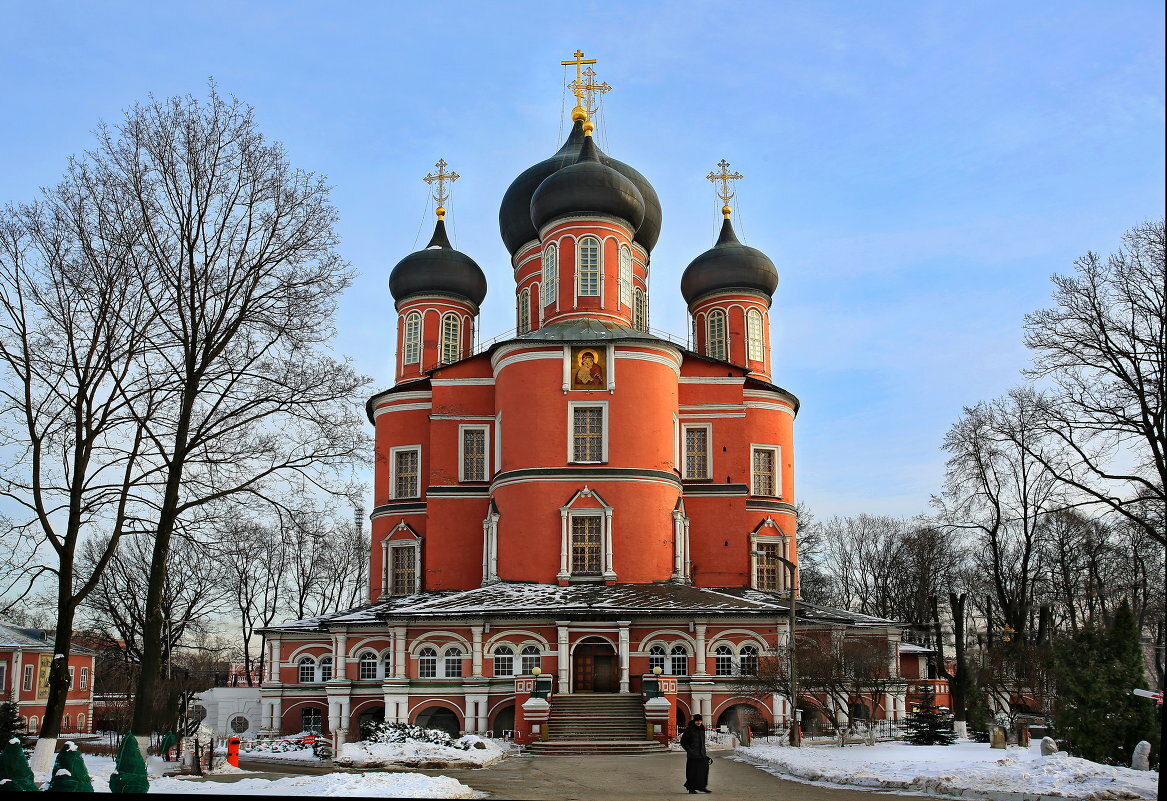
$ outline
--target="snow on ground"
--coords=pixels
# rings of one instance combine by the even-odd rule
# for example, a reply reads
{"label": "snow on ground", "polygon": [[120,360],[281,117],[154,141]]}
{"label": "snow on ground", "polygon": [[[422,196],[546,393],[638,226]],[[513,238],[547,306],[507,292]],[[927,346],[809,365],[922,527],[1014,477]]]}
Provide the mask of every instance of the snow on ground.
{"label": "snow on ground", "polygon": [[[176,777],[150,778],[150,793],[315,796],[353,796],[395,798],[459,799],[477,798],[480,794],[455,779],[444,776],[433,777],[411,773],[333,773],[315,776],[296,776],[277,779],[245,778],[230,782],[206,781]],[[96,792],[108,792],[108,781],[115,768],[113,757],[83,755]],[[252,773],[232,768],[231,773]]]}
{"label": "snow on ground", "polygon": [[466,750],[424,742],[413,741],[401,743],[380,743],[360,742],[343,744],[334,760],[336,764],[357,767],[374,767],[397,766],[437,768],[448,767],[485,767],[517,751],[516,746],[506,741],[483,738],[471,735],[461,739],[471,746]]}
{"label": "snow on ground", "polygon": [[1012,747],[1002,752],[983,743],[961,742],[951,746],[915,746],[903,743],[881,743],[874,746],[810,746],[798,749],[768,744],[737,748],[737,758],[756,764],[774,775],[793,776],[807,781],[978,798],[1006,798],[1020,794],[1102,801],[1106,799],[1157,799],[1158,773],[1098,764],[1063,753],[1042,757],[1039,742],[1035,740],[1028,749]]}

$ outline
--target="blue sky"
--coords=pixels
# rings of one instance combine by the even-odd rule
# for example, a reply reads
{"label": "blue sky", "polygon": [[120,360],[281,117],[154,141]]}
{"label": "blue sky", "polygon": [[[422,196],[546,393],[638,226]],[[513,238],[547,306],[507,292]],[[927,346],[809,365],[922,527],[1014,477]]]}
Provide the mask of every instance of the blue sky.
{"label": "blue sky", "polygon": [[513,176],[558,148],[565,109],[562,60],[581,47],[610,85],[598,134],[605,150],[644,172],[662,198],[665,224],[653,257],[652,326],[683,334],[687,325],[677,282],[686,264],[713,242],[720,206],[704,176],[723,157],[747,177],[739,183],[739,235],[774,258],[782,277],[772,310],[776,380],[803,400],[796,428],[798,492],[819,517],[866,512],[908,515],[922,512],[943,478],[942,436],[964,405],[994,397],[1015,384],[1027,358],[1021,336],[1022,315],[1048,302],[1051,275],[1088,250],[1110,252],[1130,225],[1164,214],[1164,18],[1159,2],[918,3],[500,2],[489,3],[291,2],[103,3],[5,2],[0,68],[6,79],[0,114],[0,202],[24,201],[61,175],[67,156],[93,144],[92,128],[147,95],[205,94],[207,78],[253,105],[265,134],[284,143],[295,166],[328,175],[341,216],[342,252],[361,274],[343,301],[336,344],[382,387],[390,382],[394,314],[385,283],[393,264],[428,237],[426,172],[442,157],[461,175],[449,206],[455,244],[482,264],[491,286],[481,317],[483,340],[513,327],[513,284],[497,226],[497,204]]}

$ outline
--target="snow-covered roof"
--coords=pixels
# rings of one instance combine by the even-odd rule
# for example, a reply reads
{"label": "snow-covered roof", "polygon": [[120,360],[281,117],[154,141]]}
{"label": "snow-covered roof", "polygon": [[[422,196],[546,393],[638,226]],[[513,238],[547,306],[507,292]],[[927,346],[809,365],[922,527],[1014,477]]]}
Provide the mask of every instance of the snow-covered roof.
{"label": "snow-covered roof", "polygon": [[925,654],[934,653],[934,649],[919,645],[914,643],[900,642],[899,647],[899,652],[902,654],[906,653]]}
{"label": "snow-covered roof", "polygon": [[[599,614],[606,616],[680,615],[693,616],[724,615],[787,615],[790,601],[777,594],[744,588],[704,588],[672,583],[602,585],[594,584],[557,585],[511,582],[498,582],[470,590],[426,592],[347,610],[271,626],[271,630],[322,630],[331,627],[385,621],[494,616],[534,616],[566,618]],[[856,626],[877,626],[898,625],[893,621],[799,602],[798,617],[809,622],[834,623]]]}
{"label": "snow-covered roof", "polygon": [[[19,627],[0,622],[0,648],[39,651],[52,651],[55,647],[55,639],[42,629]],[[70,649],[73,654],[95,654],[92,650],[75,645]]]}

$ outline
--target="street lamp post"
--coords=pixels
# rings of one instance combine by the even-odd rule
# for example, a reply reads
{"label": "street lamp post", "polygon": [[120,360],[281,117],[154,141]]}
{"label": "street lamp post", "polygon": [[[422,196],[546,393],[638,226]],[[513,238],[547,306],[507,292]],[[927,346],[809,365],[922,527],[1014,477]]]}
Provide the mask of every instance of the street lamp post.
{"label": "street lamp post", "polygon": [[798,722],[798,708],[797,704],[798,692],[796,649],[796,623],[797,589],[796,585],[797,567],[793,562],[779,555],[758,550],[750,550],[750,554],[756,557],[771,559],[784,565],[789,575],[789,590],[790,602],[788,610],[789,670],[790,701],[791,707],[790,746],[800,747],[801,737]]}

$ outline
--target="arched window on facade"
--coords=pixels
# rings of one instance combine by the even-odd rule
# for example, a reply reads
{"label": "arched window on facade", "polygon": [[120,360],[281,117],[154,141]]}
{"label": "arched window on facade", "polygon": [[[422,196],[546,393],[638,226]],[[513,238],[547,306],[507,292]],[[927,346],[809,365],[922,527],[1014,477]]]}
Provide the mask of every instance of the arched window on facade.
{"label": "arched window on facade", "polygon": [[655,668],[660,667],[663,672],[667,672],[666,659],[666,651],[664,647],[659,645],[652,645],[649,650],[649,671],[652,672]]}
{"label": "arched window on facade", "polygon": [[70,731],[72,725],[71,714],[65,714],[62,725],[64,731]]}
{"label": "arched window on facade", "polygon": [[437,676],[437,653],[435,649],[427,646],[421,649],[418,653],[418,676],[421,678],[433,678]]}
{"label": "arched window on facade", "polygon": [[673,675],[678,676],[688,675],[688,661],[689,655],[687,649],[682,645],[674,645],[670,652],[670,658],[671,664],[669,672]]}
{"label": "arched window on facade", "polygon": [[514,651],[510,646],[502,645],[494,649],[494,675],[501,677],[514,675]]}
{"label": "arched window on facade", "polygon": [[598,296],[600,292],[600,243],[598,239],[588,236],[580,239],[578,244],[577,275],[577,295],[582,296]]}
{"label": "arched window on facade", "polygon": [[764,362],[763,333],[763,322],[761,313],[755,309],[751,309],[747,314],[746,320],[748,359],[752,361]]}
{"label": "arched window on facade", "polygon": [[521,671],[523,675],[527,675],[533,672],[535,668],[541,667],[541,653],[538,647],[529,645],[522,648],[521,653]]}
{"label": "arched window on facade", "polygon": [[517,334],[521,335],[527,333],[531,330],[531,320],[530,293],[529,289],[523,289],[519,296],[518,305]]}
{"label": "arched window on facade", "polygon": [[86,726],[86,717],[84,713],[79,713],[77,717],[77,728],[79,732],[84,733],[88,733]]}
{"label": "arched window on facade", "polygon": [[720,676],[729,676],[733,675],[733,667],[734,657],[732,649],[726,645],[721,645],[716,648],[714,661],[715,675]]}
{"label": "arched window on facade", "polygon": [[556,301],[558,290],[558,269],[557,246],[551,243],[545,250],[543,254],[541,284],[541,291],[542,305],[546,306]]}
{"label": "arched window on facade", "polygon": [[419,313],[413,312],[406,316],[404,324],[404,345],[403,364],[414,364],[420,362],[421,354],[422,326],[422,318]]}
{"label": "arched window on facade", "polygon": [[618,277],[619,303],[625,307],[632,307],[632,258],[630,250],[625,246],[621,246],[619,250]]}
{"label": "arched window on facade", "polygon": [[441,363],[448,364],[458,361],[461,357],[462,321],[458,314],[451,312],[442,316],[440,357]]}
{"label": "arched window on facade", "polygon": [[301,683],[309,683],[316,681],[316,664],[314,659],[309,656],[304,656],[298,662],[298,681]]}
{"label": "arched window on facade", "polygon": [[376,653],[369,651],[365,651],[360,656],[358,662],[359,669],[358,674],[359,679],[368,680],[380,678],[378,674],[379,661]]}
{"label": "arched window on facade", "polygon": [[633,327],[637,330],[647,332],[648,330],[646,295],[643,290],[638,288],[634,290],[633,301]]}
{"label": "arched window on facade", "polygon": [[727,360],[726,336],[726,316],[724,310],[716,309],[707,314],[706,349],[706,355],[723,360]]}
{"label": "arched window on facade", "polygon": [[463,654],[459,647],[453,646],[446,650],[444,657],[444,676],[448,678],[462,676]]}
{"label": "arched window on facade", "polygon": [[333,677],[333,656],[325,656],[320,659],[319,668],[320,681],[325,682],[330,681]]}
{"label": "arched window on facade", "polygon": [[742,646],[739,652],[739,669],[742,676],[753,676],[757,674],[758,668],[758,650],[756,646],[747,644]]}

